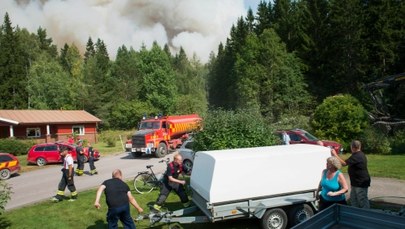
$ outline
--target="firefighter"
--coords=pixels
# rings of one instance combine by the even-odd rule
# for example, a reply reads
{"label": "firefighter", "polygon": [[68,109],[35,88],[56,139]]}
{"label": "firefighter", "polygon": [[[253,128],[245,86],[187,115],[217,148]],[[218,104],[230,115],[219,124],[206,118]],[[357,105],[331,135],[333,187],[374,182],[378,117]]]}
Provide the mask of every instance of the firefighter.
{"label": "firefighter", "polygon": [[92,146],[90,142],[86,145],[88,145],[88,149],[89,161],[90,171],[90,175],[93,175],[98,174],[98,173],[94,164],[94,151]]}
{"label": "firefighter", "polygon": [[71,154],[69,153],[67,148],[64,147],[60,149],[60,154],[64,159],[64,164],[62,170],[62,177],[58,185],[58,190],[57,195],[50,199],[54,202],[58,202],[63,200],[65,196],[64,197],[64,192],[67,186],[69,190],[71,193],[71,199],[68,201],[75,201],[77,198],[77,193],[76,188],[74,184],[73,177],[73,158]]}
{"label": "firefighter", "polygon": [[153,210],[160,211],[163,204],[172,190],[174,190],[179,197],[184,207],[189,207],[190,203],[188,198],[185,192],[183,185],[185,185],[186,181],[178,179],[179,175],[183,172],[182,161],[182,156],[176,151],[173,157],[173,161],[168,164],[166,171],[164,175],[163,184],[161,188],[159,196],[156,202],[153,206]]}
{"label": "firefighter", "polygon": [[82,146],[83,142],[81,140],[78,142],[78,146],[76,147],[77,163],[77,167],[75,171],[75,172],[78,176],[82,176],[84,172],[84,156],[85,158],[84,152]]}

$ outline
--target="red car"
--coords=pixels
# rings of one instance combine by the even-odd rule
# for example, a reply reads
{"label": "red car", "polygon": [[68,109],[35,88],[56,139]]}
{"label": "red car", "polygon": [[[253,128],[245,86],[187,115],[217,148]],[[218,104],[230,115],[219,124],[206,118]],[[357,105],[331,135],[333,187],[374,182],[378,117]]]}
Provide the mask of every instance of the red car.
{"label": "red car", "polygon": [[[44,144],[39,144],[32,146],[27,155],[27,162],[32,164],[36,164],[39,166],[43,166],[50,163],[58,163],[62,162],[62,158],[60,156],[59,151],[61,146],[67,147],[69,152],[73,157],[74,161],[77,161],[76,150],[75,150],[77,145],[66,143],[42,143]],[[85,158],[86,163],[89,157],[89,156],[87,147],[83,147]],[[100,154],[97,150],[93,148],[95,161],[100,158]]]}
{"label": "red car", "polygon": [[[342,145],[339,143],[334,141],[324,140],[319,140],[319,139],[308,132],[304,130],[300,129],[293,129],[289,130],[285,130],[285,132],[289,135],[290,139],[290,144],[297,144],[301,143],[310,144],[319,144],[321,141],[324,146],[332,148],[336,150],[336,152],[341,153],[343,150]],[[282,140],[282,132],[284,131],[277,131],[277,133],[280,137]]]}
{"label": "red car", "polygon": [[9,179],[11,175],[19,172],[21,168],[20,165],[18,158],[11,154],[7,153],[1,153],[0,151],[0,179],[3,180]]}

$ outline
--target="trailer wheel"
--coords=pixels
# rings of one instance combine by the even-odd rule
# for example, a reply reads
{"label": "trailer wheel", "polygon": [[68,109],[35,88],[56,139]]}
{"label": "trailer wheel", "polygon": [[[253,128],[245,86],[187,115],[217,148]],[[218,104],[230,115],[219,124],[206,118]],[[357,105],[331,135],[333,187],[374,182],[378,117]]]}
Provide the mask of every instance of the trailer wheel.
{"label": "trailer wheel", "polygon": [[292,227],[308,219],[314,215],[313,209],[307,204],[302,204],[292,207],[289,211],[288,220],[289,218],[290,227]]}
{"label": "trailer wheel", "polygon": [[261,220],[261,228],[264,229],[284,229],[287,227],[288,219],[286,214],[284,210],[280,208],[273,208],[275,209],[270,209],[266,211]]}
{"label": "trailer wheel", "polygon": [[164,157],[167,153],[167,147],[165,143],[160,143],[156,152],[156,157],[160,158]]}

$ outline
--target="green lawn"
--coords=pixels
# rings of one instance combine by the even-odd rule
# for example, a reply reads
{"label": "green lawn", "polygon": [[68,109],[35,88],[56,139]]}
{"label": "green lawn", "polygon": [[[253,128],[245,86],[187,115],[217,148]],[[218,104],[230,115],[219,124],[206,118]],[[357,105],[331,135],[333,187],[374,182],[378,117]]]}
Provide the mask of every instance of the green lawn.
{"label": "green lawn", "polygon": [[[102,198],[101,203],[103,203],[101,210],[96,210],[93,206],[96,190],[91,190],[79,193],[79,200],[75,202],[70,202],[64,201],[60,203],[52,203],[47,201],[26,207],[5,212],[0,218],[0,228],[39,228],[46,229],[57,228],[61,229],[68,228],[85,228],[89,229],[106,228],[106,222],[105,217],[107,209],[104,196]],[[405,179],[405,169],[403,166],[405,163],[405,155],[386,156],[378,155],[368,155],[369,169],[372,176],[397,178],[400,179]],[[194,228],[201,229],[209,227],[212,229],[229,228],[241,229],[246,228],[258,228],[258,220],[250,219],[252,220],[231,220],[226,222],[198,224],[185,224],[181,225],[177,224],[181,228]],[[149,194],[139,195],[133,189],[130,181],[129,185],[135,197],[146,212],[149,212],[147,205],[154,202],[159,192],[155,191]],[[178,197],[173,192],[169,197],[166,206],[171,210],[175,210],[181,208]],[[144,220],[137,223],[137,228],[149,228],[149,220]],[[157,228],[168,229],[169,227],[163,224],[158,224],[152,228]],[[135,219],[137,214],[135,209],[131,208],[132,215]],[[346,154],[342,156],[345,158],[350,154]],[[344,172],[348,170],[345,167]]]}

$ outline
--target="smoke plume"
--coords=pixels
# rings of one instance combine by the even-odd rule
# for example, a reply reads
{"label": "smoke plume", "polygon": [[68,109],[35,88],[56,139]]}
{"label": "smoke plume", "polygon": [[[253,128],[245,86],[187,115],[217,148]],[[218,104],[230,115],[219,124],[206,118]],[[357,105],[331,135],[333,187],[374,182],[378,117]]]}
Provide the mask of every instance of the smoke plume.
{"label": "smoke plume", "polygon": [[107,46],[110,57],[114,59],[118,48],[123,45],[138,50],[144,44],[148,49],[155,40],[161,47],[167,43],[175,54],[182,46],[190,59],[195,53],[202,63],[207,62],[211,51],[216,52],[219,42],[225,42],[232,25],[236,23],[237,19],[246,14],[243,0],[0,0],[0,15],[4,16],[8,11],[13,27],[27,28],[31,32],[35,33],[39,27],[46,29],[48,37],[52,38],[55,44],[60,48],[66,43],[70,45],[74,43],[83,53],[89,36],[95,41],[99,38],[104,41]]}

